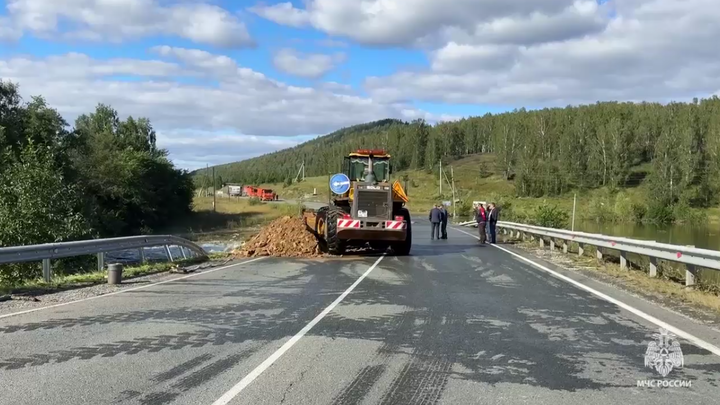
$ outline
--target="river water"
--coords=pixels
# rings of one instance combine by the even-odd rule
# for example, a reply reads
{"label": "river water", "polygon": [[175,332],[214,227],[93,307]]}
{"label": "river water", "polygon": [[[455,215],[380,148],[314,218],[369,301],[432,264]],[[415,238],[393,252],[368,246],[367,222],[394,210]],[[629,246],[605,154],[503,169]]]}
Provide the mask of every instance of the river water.
{"label": "river water", "polygon": [[[599,223],[592,221],[576,221],[575,228],[576,231],[622,237],[688,246],[690,245],[695,247],[716,250],[720,250],[720,230],[716,227],[705,225],[696,226],[690,225],[676,225],[660,226],[631,223]],[[459,218],[460,221],[466,221],[471,219],[469,218]]]}
{"label": "river water", "polygon": [[706,225],[695,226],[691,225],[679,225],[659,226],[629,223],[601,224],[591,221],[584,221],[580,222],[576,222],[575,230],[585,232],[602,234],[612,236],[617,236],[681,245],[691,245],[700,248],[716,250],[720,250],[720,232],[717,228]]}

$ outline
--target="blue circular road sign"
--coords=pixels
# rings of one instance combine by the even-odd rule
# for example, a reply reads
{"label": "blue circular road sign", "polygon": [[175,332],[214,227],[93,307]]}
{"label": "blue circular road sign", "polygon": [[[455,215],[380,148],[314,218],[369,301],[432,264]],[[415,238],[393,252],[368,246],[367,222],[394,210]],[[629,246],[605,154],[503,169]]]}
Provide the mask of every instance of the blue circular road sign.
{"label": "blue circular road sign", "polygon": [[333,193],[338,194],[343,194],[349,190],[351,185],[348,176],[342,173],[339,173],[332,176],[330,180],[330,188]]}

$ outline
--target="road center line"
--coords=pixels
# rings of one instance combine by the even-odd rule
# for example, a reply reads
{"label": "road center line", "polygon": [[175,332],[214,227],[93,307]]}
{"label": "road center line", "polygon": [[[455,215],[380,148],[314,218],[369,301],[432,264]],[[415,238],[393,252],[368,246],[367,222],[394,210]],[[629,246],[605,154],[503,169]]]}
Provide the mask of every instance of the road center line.
{"label": "road center line", "polygon": [[241,380],[234,386],[213,403],[213,405],[226,405],[276,361],[295,344],[331,311],[351,292],[357,287],[358,284],[372,272],[385,256],[384,253],[369,267],[367,271],[363,274],[346,290],[318,315],[301,330],[252,371]]}
{"label": "road center line", "polygon": [[[607,301],[640,317],[683,338],[697,346],[709,351],[715,355],[720,356],[720,348],[693,335],[669,324],[642,311],[579,282],[520,255],[496,244],[490,245],[501,250],[550,274],[555,277],[571,284],[596,296]],[[479,240],[479,237],[463,230],[452,227],[450,228]]]}
{"label": "road center line", "polygon": [[175,281],[189,278],[222,270],[235,266],[238,266],[251,263],[265,258],[265,256],[221,267],[215,268],[205,271],[153,283],[136,287],[125,289],[118,291],[80,299],[56,304],[52,305],[39,307],[12,313],[0,315],[0,319],[39,311],[47,309],[54,308],[91,300],[115,295],[127,292],[139,290]]}

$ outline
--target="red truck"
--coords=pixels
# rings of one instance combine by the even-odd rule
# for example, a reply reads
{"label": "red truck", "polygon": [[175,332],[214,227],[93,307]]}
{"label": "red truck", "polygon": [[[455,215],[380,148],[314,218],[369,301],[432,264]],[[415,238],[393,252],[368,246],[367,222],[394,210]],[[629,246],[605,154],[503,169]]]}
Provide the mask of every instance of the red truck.
{"label": "red truck", "polygon": [[278,199],[278,197],[276,193],[274,193],[272,189],[258,189],[257,196],[258,197],[263,201],[273,201]]}
{"label": "red truck", "polygon": [[244,186],[243,189],[243,195],[249,197],[254,197],[258,196],[257,193],[258,191],[256,187],[250,186]]}

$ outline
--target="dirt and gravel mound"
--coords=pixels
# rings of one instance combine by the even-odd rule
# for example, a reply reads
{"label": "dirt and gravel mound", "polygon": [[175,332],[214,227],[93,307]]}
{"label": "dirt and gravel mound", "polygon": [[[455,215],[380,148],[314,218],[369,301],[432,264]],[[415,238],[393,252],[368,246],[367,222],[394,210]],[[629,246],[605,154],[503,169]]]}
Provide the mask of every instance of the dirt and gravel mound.
{"label": "dirt and gravel mound", "polygon": [[318,257],[323,255],[319,247],[317,238],[309,232],[307,230],[301,218],[287,216],[275,220],[261,229],[259,233],[246,242],[241,249],[235,252],[238,256],[245,257],[273,256],[278,257]]}

